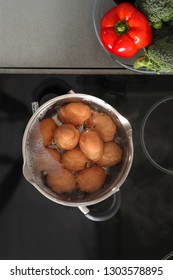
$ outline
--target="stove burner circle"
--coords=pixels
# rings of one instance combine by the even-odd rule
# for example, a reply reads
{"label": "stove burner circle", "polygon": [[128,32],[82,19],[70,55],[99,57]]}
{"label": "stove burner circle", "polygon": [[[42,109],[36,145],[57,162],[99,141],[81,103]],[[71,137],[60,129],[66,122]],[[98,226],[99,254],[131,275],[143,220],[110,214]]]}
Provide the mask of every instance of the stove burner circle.
{"label": "stove burner circle", "polygon": [[157,102],[149,109],[144,118],[142,123],[140,132],[141,144],[144,152],[146,156],[152,164],[160,170],[168,174],[173,175],[173,95],[168,97],[164,98]]}
{"label": "stove burner circle", "polygon": [[162,259],[165,260],[173,260],[173,251],[169,253]]}

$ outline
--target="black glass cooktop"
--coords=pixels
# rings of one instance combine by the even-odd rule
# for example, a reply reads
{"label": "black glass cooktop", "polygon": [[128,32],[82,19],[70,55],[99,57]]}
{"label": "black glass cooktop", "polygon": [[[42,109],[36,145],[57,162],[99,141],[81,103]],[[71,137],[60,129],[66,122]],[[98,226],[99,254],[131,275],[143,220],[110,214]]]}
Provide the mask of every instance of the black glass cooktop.
{"label": "black glass cooktop", "polygon": [[[172,76],[157,76],[129,75],[125,76],[111,75],[60,75],[56,76],[42,75],[0,75],[0,82],[0,259],[161,259],[173,249],[173,128],[173,89]],[[25,127],[32,114],[31,104],[35,90],[48,78],[57,77],[68,83],[71,89],[75,91],[97,96],[113,106],[124,116],[128,119],[133,128],[134,158],[131,170],[126,180],[120,189],[121,195],[121,203],[118,213],[112,218],[103,222],[95,222],[88,219],[76,208],[59,205],[47,199],[25,180],[22,173],[22,138]]]}

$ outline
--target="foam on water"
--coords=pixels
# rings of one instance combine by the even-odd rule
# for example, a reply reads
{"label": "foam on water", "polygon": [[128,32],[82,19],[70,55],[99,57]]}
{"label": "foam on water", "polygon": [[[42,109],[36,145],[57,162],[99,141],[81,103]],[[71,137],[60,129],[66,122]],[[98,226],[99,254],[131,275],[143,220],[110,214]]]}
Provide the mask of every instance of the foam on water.
{"label": "foam on water", "polygon": [[36,120],[35,122],[28,133],[26,151],[26,158],[28,166],[30,170],[33,175],[34,180],[38,185],[43,187],[44,184],[42,176],[43,172],[45,174],[49,173],[53,176],[58,176],[58,175],[61,170],[61,165],[58,161],[54,159],[47,149],[48,148],[44,147],[43,141],[40,129],[40,124],[39,120]]}

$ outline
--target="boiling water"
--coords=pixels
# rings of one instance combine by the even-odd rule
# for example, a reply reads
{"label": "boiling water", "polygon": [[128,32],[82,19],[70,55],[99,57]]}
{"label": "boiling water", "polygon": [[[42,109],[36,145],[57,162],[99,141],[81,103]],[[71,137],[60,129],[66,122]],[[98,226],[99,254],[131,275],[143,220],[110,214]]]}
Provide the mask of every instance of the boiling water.
{"label": "boiling water", "polygon": [[[40,120],[46,117],[52,117],[58,126],[62,124],[57,117],[59,110],[63,104],[54,104],[48,111],[46,110],[40,115],[39,119],[35,120],[28,133],[26,151],[26,157],[28,166],[33,176],[35,183],[42,189],[46,190],[47,186],[45,178],[47,173],[57,177],[60,172],[62,167],[60,163],[52,157],[44,146],[40,129]],[[84,200],[85,201],[95,199],[95,196],[100,195],[110,187],[114,181],[120,177],[123,170],[123,161],[117,165],[110,168],[104,168],[107,175],[106,180],[104,186],[100,189],[93,193],[84,193],[77,189],[70,193],[56,194],[56,198],[57,197],[65,201],[71,201],[75,202]],[[108,114],[112,118],[113,122],[117,125],[117,131],[114,140],[116,142],[124,149],[124,144],[126,147],[126,141],[121,129],[120,129],[115,116],[108,110],[98,105],[88,101],[86,103],[83,99],[83,102],[89,105],[92,110],[100,112],[104,112]],[[79,133],[81,133],[83,129],[82,125],[79,129]],[[56,148],[54,144],[52,148]],[[54,197],[55,194],[51,193]]]}
{"label": "boiling water", "polygon": [[43,143],[42,137],[40,129],[40,123],[38,119],[31,128],[31,130],[28,134],[27,144],[26,155],[28,166],[30,170],[33,175],[35,181],[38,185],[42,187],[43,185],[43,175],[45,175],[48,173],[53,176],[58,176],[61,170],[61,165],[58,161],[54,159],[46,148]]}

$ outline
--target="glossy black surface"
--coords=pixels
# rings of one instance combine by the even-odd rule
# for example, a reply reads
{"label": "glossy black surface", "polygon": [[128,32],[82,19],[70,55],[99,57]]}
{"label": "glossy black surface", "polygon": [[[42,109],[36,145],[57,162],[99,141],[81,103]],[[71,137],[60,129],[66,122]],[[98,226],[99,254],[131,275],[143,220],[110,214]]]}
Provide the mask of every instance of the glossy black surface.
{"label": "glossy black surface", "polygon": [[[140,128],[145,115],[151,106],[163,98],[173,95],[173,89],[172,76],[152,76],[132,75],[128,76],[62,75],[57,76],[67,82],[74,91],[97,96],[114,106],[117,110],[129,120],[133,128],[133,135],[135,154],[131,171],[127,179],[121,188],[121,206],[116,216],[105,222],[94,222],[88,219],[76,208],[61,206],[45,198],[31,185],[24,178],[22,172],[22,138],[25,127],[32,114],[31,107],[32,95],[36,88],[46,79],[51,76],[43,75],[0,75],[0,82],[0,259],[161,259],[173,249],[173,176],[164,172],[155,167],[146,157],[141,146],[140,135]],[[172,150],[167,147],[166,153],[169,163],[169,168],[173,167]],[[157,147],[163,148],[162,138],[156,135]],[[159,121],[162,125],[161,133],[164,134],[163,126],[165,111]],[[169,117],[173,119],[173,111],[169,110]],[[171,125],[167,135],[172,135]],[[153,124],[153,131],[159,127]],[[145,135],[148,140],[150,135]],[[167,130],[165,126],[165,136]]]}

